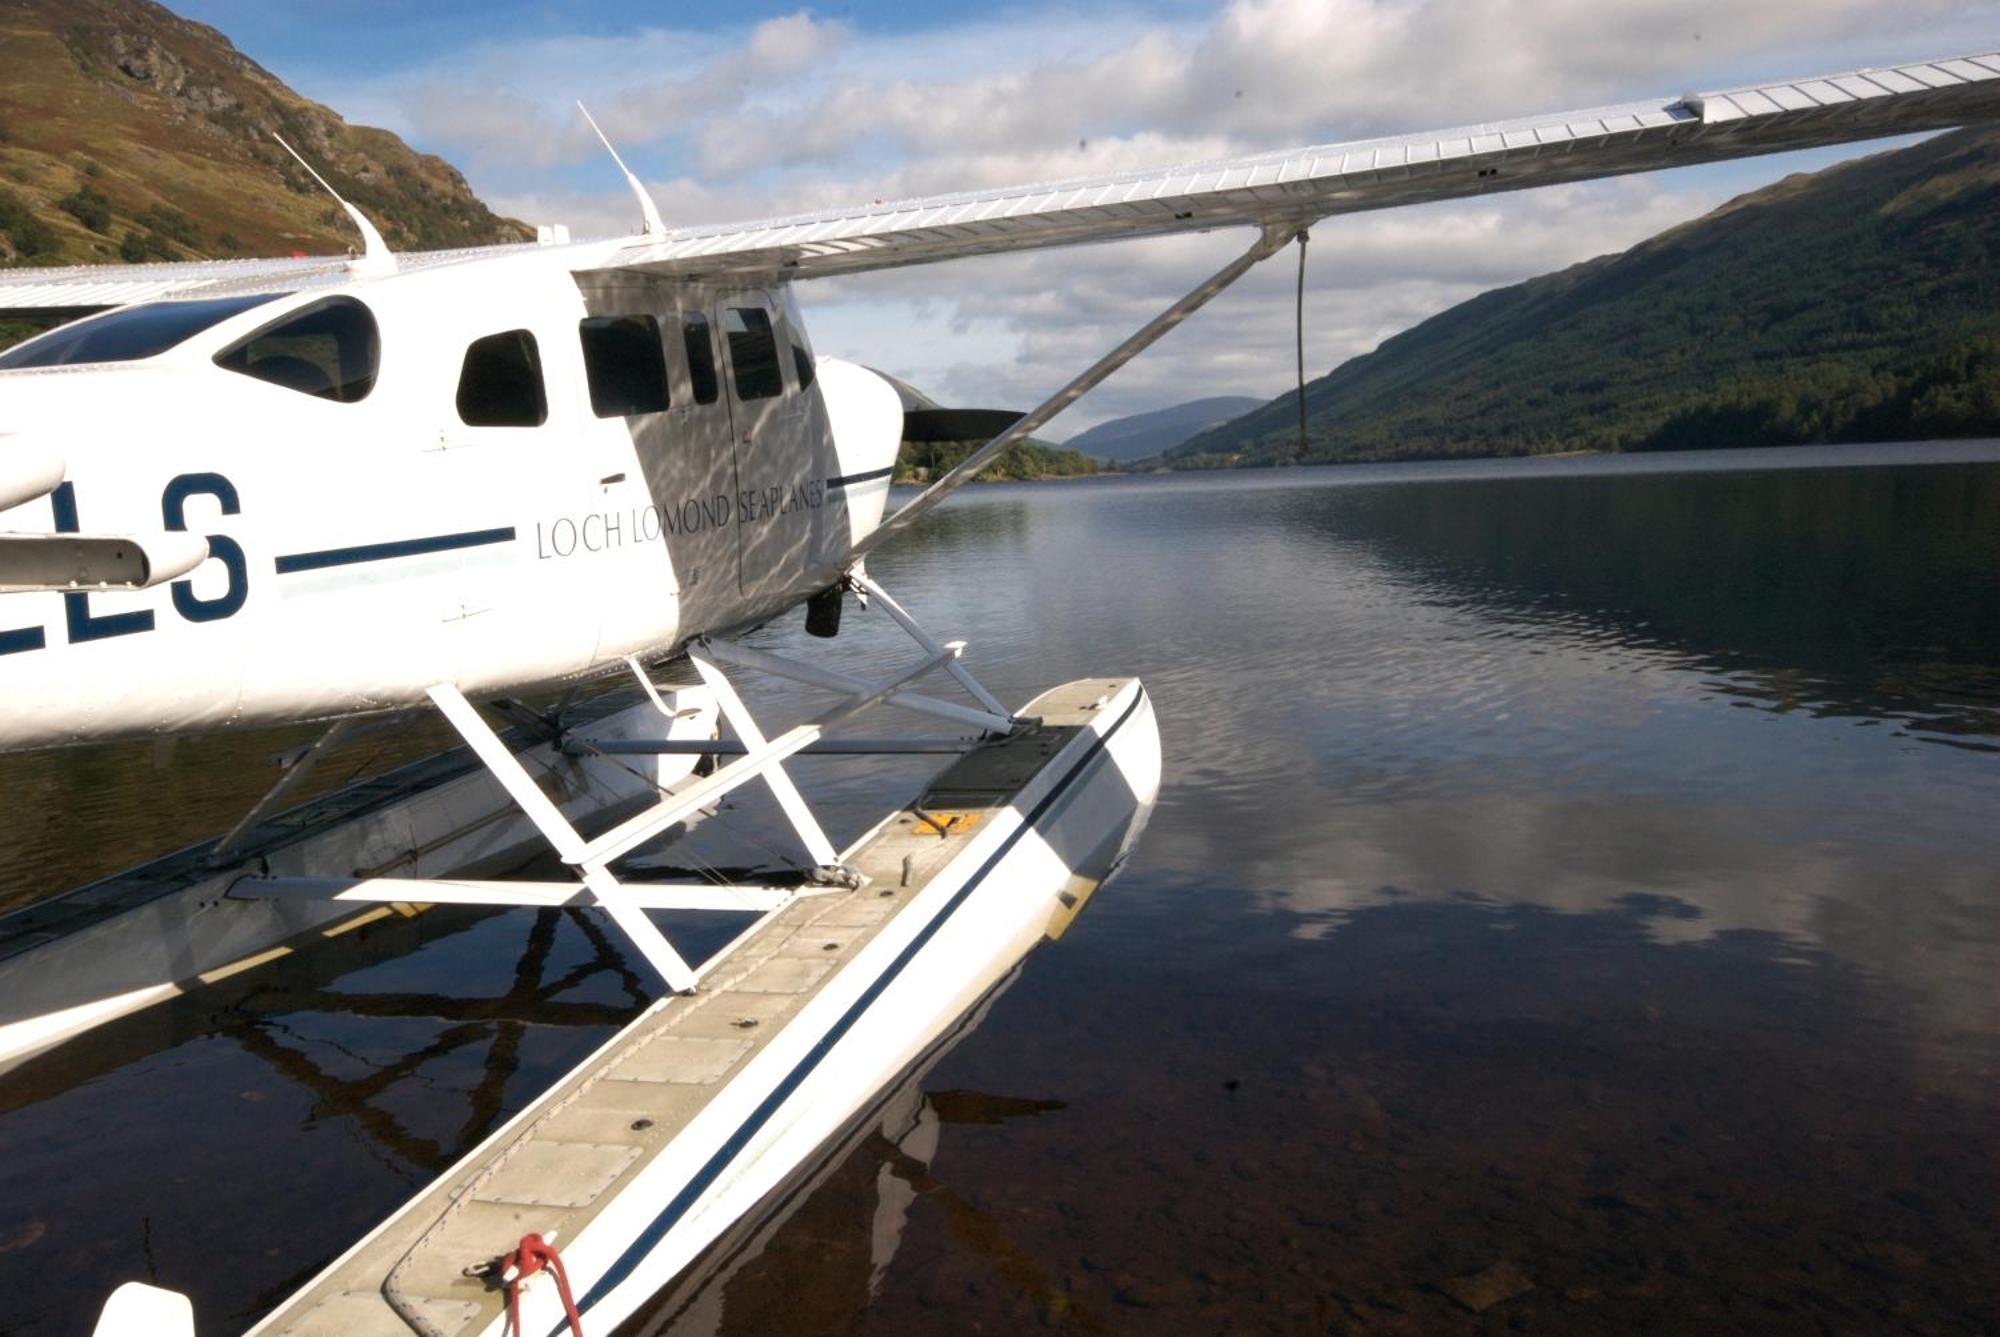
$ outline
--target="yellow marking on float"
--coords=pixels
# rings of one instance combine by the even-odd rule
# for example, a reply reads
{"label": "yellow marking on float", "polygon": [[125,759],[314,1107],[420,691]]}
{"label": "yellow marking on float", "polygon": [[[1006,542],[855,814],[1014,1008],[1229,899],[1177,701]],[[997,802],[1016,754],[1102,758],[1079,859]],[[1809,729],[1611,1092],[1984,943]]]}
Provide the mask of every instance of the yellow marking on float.
{"label": "yellow marking on float", "polygon": [[377,906],[343,920],[322,930],[322,936],[329,939],[337,937],[375,922],[397,912],[399,906],[395,903]]}
{"label": "yellow marking on float", "polygon": [[201,983],[211,985],[236,974],[291,954],[294,949],[288,946],[279,946],[241,959],[196,976]]}
{"label": "yellow marking on float", "polygon": [[987,814],[984,810],[943,810],[922,808],[912,805],[911,810],[920,821],[934,829],[941,838],[966,834],[973,830]]}

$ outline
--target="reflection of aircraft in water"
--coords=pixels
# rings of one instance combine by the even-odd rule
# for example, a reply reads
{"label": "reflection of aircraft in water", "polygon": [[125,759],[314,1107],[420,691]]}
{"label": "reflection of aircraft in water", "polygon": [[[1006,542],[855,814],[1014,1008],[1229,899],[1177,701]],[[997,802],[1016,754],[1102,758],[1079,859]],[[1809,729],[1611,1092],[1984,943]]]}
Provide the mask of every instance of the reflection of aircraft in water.
{"label": "reflection of aircraft in water", "polygon": [[[1062,1110],[1063,1102],[925,1087],[932,1070],[984,1020],[994,1001],[1018,979],[1018,969],[997,987],[818,1159],[752,1212],[634,1320],[633,1331],[646,1337],[730,1337],[774,1331],[781,1323],[805,1331],[834,1330],[855,1318],[882,1284],[902,1243],[912,1209],[920,1198],[942,1213],[955,1238],[1022,1292],[1049,1300],[1057,1290],[1037,1261],[1010,1242],[1005,1226],[961,1197],[931,1170],[947,1126],[997,1123]],[[1069,1308],[1067,1319],[1078,1332],[1106,1330],[1086,1313]]]}
{"label": "reflection of aircraft in water", "polygon": [[[0,1178],[8,1224],[0,1228],[0,1283],[40,1297],[11,1320],[23,1331],[85,1331],[105,1289],[134,1273],[179,1281],[215,1316],[256,1313],[284,1296],[308,1268],[456,1160],[574,1062],[645,1010],[655,986],[590,913],[567,908],[516,913],[448,908],[423,914],[389,913],[255,970],[241,971],[95,1029],[75,1041],[17,1063],[0,1082],[0,1145],[11,1150]],[[201,1254],[231,1260],[227,1266],[180,1272]],[[44,1287],[37,1279],[59,1270],[84,1287]],[[308,1191],[314,1207],[308,1215],[286,1205]],[[225,1180],[186,1168],[227,1166]],[[134,1174],[134,1165],[162,1167],[158,1174]]]}
{"label": "reflection of aircraft in water", "polygon": [[[140,977],[1,1022],[0,1062],[160,999],[360,905],[423,903],[583,909],[605,916],[667,994],[274,1311],[261,1328],[294,1336],[616,1326],[671,1282],[867,1108],[1121,865],[1157,797],[1161,757],[1152,706],[1135,678],[1081,679],[1009,709],[867,573],[866,558],[1257,265],[1338,215],[1965,124],[2000,116],[2000,56],[1980,55],[1360,142],[719,227],[669,229],[634,177],[646,228],[636,237],[396,258],[356,210],[367,253],[355,261],[253,261],[0,275],[0,312],[97,312],[0,354],[0,692],[0,750],[318,719],[330,729],[170,894],[126,886],[112,916],[69,901],[56,929],[10,934],[9,972],[56,992],[110,945],[148,961]],[[873,372],[811,352],[793,284],[964,257],[1227,228],[1249,229],[1244,251],[1026,414],[917,421]],[[417,821],[356,805],[357,857],[298,858],[299,840],[262,820],[358,717],[434,708],[458,731],[487,782],[473,824],[449,804]],[[846,848],[836,848],[784,765],[807,751],[877,754],[915,750],[956,758],[919,795]],[[634,859],[751,783],[769,790],[788,850],[748,875],[649,876]],[[880,611],[915,643],[909,663],[870,677],[744,644],[737,638],[802,605],[810,632],[834,636],[848,598]],[[887,491],[902,437],[963,438],[993,436],[893,515]],[[738,694],[736,671],[777,675],[834,695],[818,715],[769,734]],[[488,821],[528,825],[568,870],[559,880],[498,880]],[[626,674],[646,702],[608,722],[515,699]],[[104,1331],[164,1333],[192,1325],[183,1296],[139,1287],[115,1299]],[[835,726],[880,705],[952,726],[952,737],[834,737]],[[758,920],[702,959],[655,916],[734,913]],[[538,1268],[558,1232],[576,1305]],[[913,690],[944,673],[963,703]],[[669,661],[688,669],[669,693],[657,680]],[[311,906],[291,921],[247,907]]]}

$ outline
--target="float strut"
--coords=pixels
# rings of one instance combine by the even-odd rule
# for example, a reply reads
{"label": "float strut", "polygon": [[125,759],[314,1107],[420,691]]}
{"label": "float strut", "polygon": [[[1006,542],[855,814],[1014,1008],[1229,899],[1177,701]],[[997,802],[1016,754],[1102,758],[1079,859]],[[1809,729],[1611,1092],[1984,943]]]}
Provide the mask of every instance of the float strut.
{"label": "float strut", "polygon": [[608,869],[609,857],[591,848],[454,684],[437,684],[428,689],[428,695],[526,816],[550,842],[561,859],[575,869],[610,918],[676,993],[693,992],[697,975]]}

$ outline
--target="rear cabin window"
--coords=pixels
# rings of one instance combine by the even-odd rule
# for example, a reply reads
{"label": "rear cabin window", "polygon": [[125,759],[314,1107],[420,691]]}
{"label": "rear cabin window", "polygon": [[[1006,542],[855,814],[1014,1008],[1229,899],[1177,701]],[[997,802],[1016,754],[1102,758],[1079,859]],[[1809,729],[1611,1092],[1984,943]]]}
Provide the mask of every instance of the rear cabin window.
{"label": "rear cabin window", "polygon": [[466,350],[455,400],[460,419],[469,426],[506,427],[533,427],[541,425],[547,418],[547,403],[536,339],[528,330],[513,330],[476,339]]}
{"label": "rear cabin window", "polygon": [[669,407],[669,390],[658,322],[650,315],[589,317],[580,322],[579,331],[593,412],[601,419],[662,412]]}
{"label": "rear cabin window", "polygon": [[732,308],[724,311],[724,328],[728,343],[731,368],[738,398],[745,401],[777,396],[783,388],[777,343],[768,313],[760,308]]}
{"label": "rear cabin window", "polygon": [[790,345],[797,377],[798,388],[802,391],[808,388],[813,384],[816,374],[815,359],[808,349],[794,337]]}
{"label": "rear cabin window", "polygon": [[84,363],[131,361],[153,356],[230,317],[275,299],[280,293],[222,298],[148,303],[109,312],[60,327],[0,355],[0,369],[43,367]]}
{"label": "rear cabin window", "polygon": [[694,399],[697,404],[712,404],[718,399],[719,387],[711,325],[705,314],[688,314],[683,320],[683,333]]}
{"label": "rear cabin window", "polygon": [[338,402],[357,402],[371,391],[379,369],[380,341],[376,322],[366,305],[350,297],[332,297],[295,310],[214,356],[216,366],[301,393]]}

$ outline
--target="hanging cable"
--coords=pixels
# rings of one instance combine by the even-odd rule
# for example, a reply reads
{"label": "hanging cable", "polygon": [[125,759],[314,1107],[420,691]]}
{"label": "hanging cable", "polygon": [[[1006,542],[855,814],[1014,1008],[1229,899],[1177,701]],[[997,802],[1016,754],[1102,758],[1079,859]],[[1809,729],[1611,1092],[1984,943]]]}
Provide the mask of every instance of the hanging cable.
{"label": "hanging cable", "polygon": [[1296,348],[1298,461],[1303,463],[1308,453],[1308,443],[1305,365],[1303,335],[1303,305],[1309,232],[1302,227],[1296,235],[1298,247],[1298,264],[1295,306],[1295,344]]}

